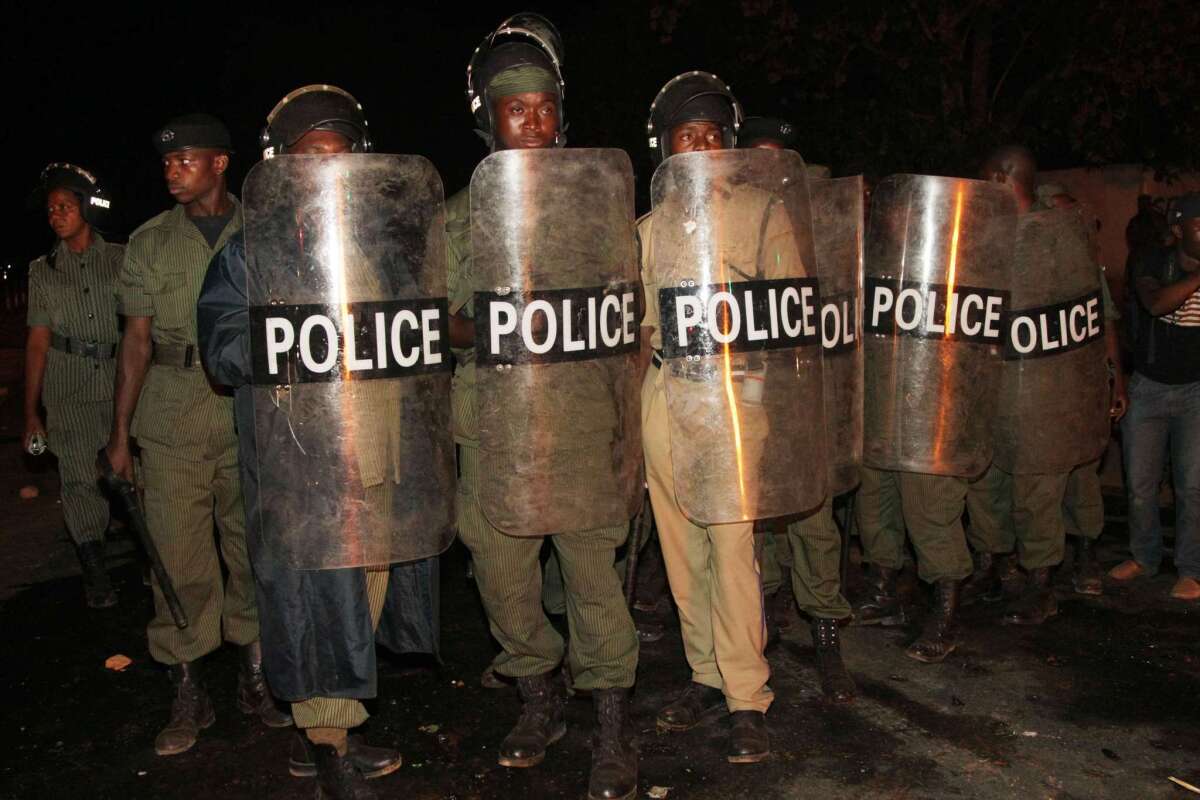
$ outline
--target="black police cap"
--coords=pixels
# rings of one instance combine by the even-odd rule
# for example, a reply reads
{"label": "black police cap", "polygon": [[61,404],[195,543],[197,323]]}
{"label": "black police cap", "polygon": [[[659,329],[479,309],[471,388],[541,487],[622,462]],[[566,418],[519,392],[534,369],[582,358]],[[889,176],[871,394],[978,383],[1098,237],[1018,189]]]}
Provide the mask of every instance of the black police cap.
{"label": "black police cap", "polygon": [[154,146],[160,155],[187,149],[216,149],[229,153],[233,152],[230,132],[223,122],[213,115],[202,113],[193,113],[174,118],[153,134]]}
{"label": "black police cap", "polygon": [[795,127],[790,123],[782,119],[767,117],[747,117],[743,122],[739,133],[738,146],[744,148],[753,147],[756,143],[765,140],[777,142],[787,149],[796,145],[797,135]]}

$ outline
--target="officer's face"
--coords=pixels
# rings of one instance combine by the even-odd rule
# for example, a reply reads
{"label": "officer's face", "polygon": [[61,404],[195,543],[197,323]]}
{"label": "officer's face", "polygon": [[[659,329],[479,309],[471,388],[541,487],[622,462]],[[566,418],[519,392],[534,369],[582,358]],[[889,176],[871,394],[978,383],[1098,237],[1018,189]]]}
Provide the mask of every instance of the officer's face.
{"label": "officer's face", "polygon": [[322,155],[348,153],[352,152],[352,142],[346,137],[333,131],[315,130],[308,132],[287,149],[287,154],[312,155]]}
{"label": "officer's face", "polygon": [[1200,218],[1192,218],[1171,227],[1172,231],[1179,241],[1180,246],[1187,255],[1194,259],[1200,259]]}
{"label": "officer's face", "polygon": [[534,149],[554,146],[559,128],[559,114],[556,94],[551,92],[531,92],[500,97],[493,105],[493,117],[497,137],[502,149]]}
{"label": "officer's face", "polygon": [[59,239],[70,239],[80,233],[87,224],[82,217],[79,199],[73,192],[62,188],[56,188],[48,193],[47,200],[47,211],[49,224]]}
{"label": "officer's face", "polygon": [[724,137],[720,126],[714,122],[704,121],[693,121],[680,124],[670,130],[670,154],[724,149]]}
{"label": "officer's face", "polygon": [[189,149],[167,153],[162,160],[163,174],[169,191],[176,201],[185,205],[210,192],[219,186],[228,164],[228,156],[221,151],[208,149]]}

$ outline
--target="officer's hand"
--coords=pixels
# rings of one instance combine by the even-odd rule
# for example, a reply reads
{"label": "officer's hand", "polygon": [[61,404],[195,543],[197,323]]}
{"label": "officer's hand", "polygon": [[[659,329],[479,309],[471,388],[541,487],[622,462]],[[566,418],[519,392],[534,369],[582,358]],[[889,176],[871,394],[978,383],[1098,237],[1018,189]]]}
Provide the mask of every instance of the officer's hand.
{"label": "officer's hand", "polygon": [[124,441],[119,443],[110,442],[105,451],[115,474],[127,482],[134,483],[133,461],[128,442]]}
{"label": "officer's hand", "polygon": [[1128,410],[1129,402],[1124,376],[1118,376],[1114,381],[1112,392],[1112,401],[1110,409],[1110,416],[1114,422],[1119,422]]}
{"label": "officer's hand", "polygon": [[47,438],[46,430],[39,416],[35,414],[26,418],[25,425],[25,430],[23,440],[23,449],[28,452],[31,440],[36,435],[40,435],[43,439]]}

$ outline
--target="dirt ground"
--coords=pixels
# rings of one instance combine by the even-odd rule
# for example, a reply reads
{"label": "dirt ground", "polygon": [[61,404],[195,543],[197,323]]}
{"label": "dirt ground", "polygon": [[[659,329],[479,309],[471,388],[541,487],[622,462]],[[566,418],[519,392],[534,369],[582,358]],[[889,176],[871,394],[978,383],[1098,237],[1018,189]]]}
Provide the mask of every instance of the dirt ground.
{"label": "dirt ground", "polygon": [[[999,625],[1000,607],[981,605],[965,612],[965,645],[941,665],[921,665],[902,654],[915,630],[845,629],[843,649],[862,696],[850,707],[832,707],[821,700],[807,625],[796,618],[770,655],[776,699],[768,716],[775,754],[760,765],[727,765],[722,721],[684,734],[659,735],[654,729],[654,714],[689,677],[673,619],[663,640],[642,647],[635,702],[641,752],[639,797],[664,787],[672,800],[754,798],[1183,798],[1194,795],[1168,781],[1170,775],[1200,786],[1200,608],[1165,599],[1172,577],[1169,563],[1161,576],[1126,587],[1109,586],[1101,599],[1074,596],[1065,573],[1059,576],[1060,615],[1040,628],[1016,629]],[[144,630],[152,607],[131,542],[118,538],[109,549],[122,600],[115,610],[85,610],[76,565],[63,529],[52,462],[20,455],[20,326],[5,320],[0,353],[0,579],[0,686],[5,698],[5,735],[0,767],[0,798],[284,798],[312,796],[314,783],[287,775],[286,760],[293,731],[263,729],[234,709],[235,654],[227,648],[208,657],[206,666],[218,721],[189,753],[167,759],[154,756],[152,738],[169,713],[170,692],[165,672],[148,656]],[[519,712],[515,689],[484,690],[478,678],[495,653],[460,544],[442,558],[442,663],[393,657],[380,661],[380,692],[366,731],[371,742],[395,744],[404,754],[404,768],[372,784],[384,798],[581,798],[586,795],[591,707],[583,698],[570,702],[568,735],[538,768],[514,771],[495,764],[495,747]],[[1106,567],[1125,556],[1125,530],[1120,498],[1111,498],[1109,525],[1101,544]],[[104,659],[120,652],[134,661],[123,673],[105,670]],[[28,484],[39,487],[40,497],[22,502],[17,491]]]}

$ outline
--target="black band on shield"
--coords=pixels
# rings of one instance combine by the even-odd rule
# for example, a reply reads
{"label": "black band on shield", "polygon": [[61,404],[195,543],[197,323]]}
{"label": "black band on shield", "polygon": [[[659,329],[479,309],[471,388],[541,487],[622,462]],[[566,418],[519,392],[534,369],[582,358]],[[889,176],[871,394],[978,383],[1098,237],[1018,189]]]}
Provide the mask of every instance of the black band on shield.
{"label": "black band on shield", "polygon": [[952,290],[946,285],[867,276],[864,301],[864,331],[868,333],[1000,345],[1005,339],[1005,314],[1010,302],[1010,292],[956,284]]}
{"label": "black band on shield", "polygon": [[1034,308],[1010,311],[1005,318],[1006,337],[1003,354],[1005,360],[1029,359],[1063,354],[1085,346],[1103,337],[1105,329],[1103,302],[1100,289],[1061,303]]}
{"label": "black band on shield", "polygon": [[850,352],[861,346],[861,341],[857,335],[858,293],[850,291],[821,297],[821,337],[822,347],[826,355],[835,355],[846,352]]}
{"label": "black band on shield", "polygon": [[491,366],[572,362],[606,358],[634,351],[639,347],[640,291],[634,283],[623,282],[604,286],[524,292],[475,292],[476,360],[479,365]]}
{"label": "black band on shield", "polygon": [[254,385],[275,385],[384,379],[431,373],[450,369],[447,299],[441,298],[350,303],[343,306],[318,304],[250,306],[251,353]]}
{"label": "black band on shield", "polygon": [[668,359],[690,356],[702,357],[725,352],[751,352],[814,345],[821,343],[819,282],[815,277],[749,281],[705,286],[668,287],[659,290],[660,318],[664,357]]}

